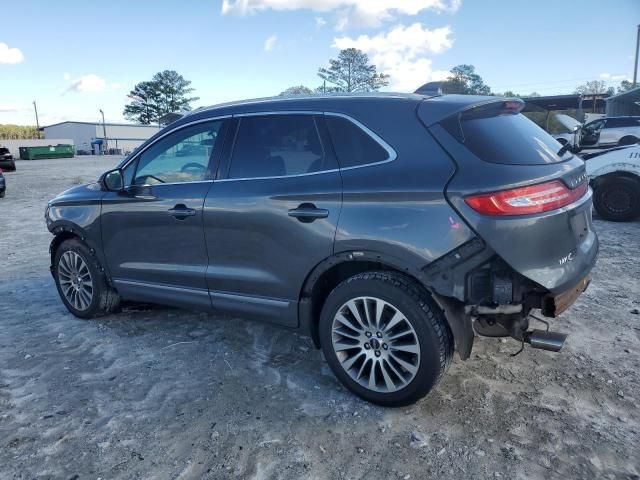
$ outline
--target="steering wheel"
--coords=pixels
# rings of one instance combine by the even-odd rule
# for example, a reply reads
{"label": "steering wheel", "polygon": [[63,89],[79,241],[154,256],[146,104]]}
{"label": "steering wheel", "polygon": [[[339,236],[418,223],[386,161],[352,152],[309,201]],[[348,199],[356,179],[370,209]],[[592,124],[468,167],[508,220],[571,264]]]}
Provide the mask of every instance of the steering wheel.
{"label": "steering wheel", "polygon": [[186,164],[181,168],[181,172],[185,173],[190,172],[195,172],[193,173],[201,172],[205,170],[206,170],[206,166],[203,165],[199,163],[193,162],[191,162]]}

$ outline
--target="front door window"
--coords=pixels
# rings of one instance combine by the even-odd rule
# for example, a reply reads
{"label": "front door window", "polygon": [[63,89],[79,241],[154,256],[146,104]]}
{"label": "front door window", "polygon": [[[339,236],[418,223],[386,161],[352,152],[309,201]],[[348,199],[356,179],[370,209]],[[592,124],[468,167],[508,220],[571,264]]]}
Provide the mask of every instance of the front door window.
{"label": "front door window", "polygon": [[136,185],[151,185],[167,183],[180,183],[209,180],[213,178],[210,169],[210,163],[222,121],[223,120],[193,125],[174,132],[145,151],[139,157],[132,183]]}

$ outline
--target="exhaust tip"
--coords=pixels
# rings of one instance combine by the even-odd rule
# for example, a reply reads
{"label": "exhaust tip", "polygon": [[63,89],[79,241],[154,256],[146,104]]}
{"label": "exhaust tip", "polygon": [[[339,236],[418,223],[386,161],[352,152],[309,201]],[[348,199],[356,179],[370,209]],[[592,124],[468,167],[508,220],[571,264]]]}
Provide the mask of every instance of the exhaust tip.
{"label": "exhaust tip", "polygon": [[567,335],[562,333],[540,330],[534,330],[525,333],[525,342],[530,344],[532,348],[540,349],[555,352],[559,352],[564,345]]}

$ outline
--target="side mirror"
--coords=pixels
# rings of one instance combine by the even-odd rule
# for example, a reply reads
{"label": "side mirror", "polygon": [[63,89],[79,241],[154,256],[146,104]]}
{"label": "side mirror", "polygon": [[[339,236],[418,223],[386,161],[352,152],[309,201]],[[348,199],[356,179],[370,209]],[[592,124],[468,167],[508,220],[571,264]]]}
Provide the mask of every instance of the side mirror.
{"label": "side mirror", "polygon": [[101,183],[106,191],[120,191],[124,189],[124,177],[121,169],[118,168],[107,172],[102,175],[101,179]]}

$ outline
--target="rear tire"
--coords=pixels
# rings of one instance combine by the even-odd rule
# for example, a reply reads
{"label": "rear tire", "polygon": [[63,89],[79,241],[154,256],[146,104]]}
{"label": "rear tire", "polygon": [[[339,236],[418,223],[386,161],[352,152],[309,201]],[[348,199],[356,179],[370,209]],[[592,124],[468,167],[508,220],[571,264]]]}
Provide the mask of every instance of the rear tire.
{"label": "rear tire", "polygon": [[85,319],[101,316],[112,312],[119,306],[120,298],[116,291],[109,286],[104,273],[98,261],[88,247],[78,239],[71,239],[62,241],[55,253],[53,265],[54,276],[59,295],[67,309],[77,317]]}
{"label": "rear tire", "polygon": [[320,340],[325,357],[330,367],[339,380],[351,391],[365,400],[384,406],[397,407],[411,404],[423,397],[433,389],[445,373],[453,355],[453,338],[443,313],[427,292],[409,278],[393,272],[378,271],[361,273],[345,280],[332,291],[323,306],[319,327]]}
{"label": "rear tire", "polygon": [[6,193],[6,191],[1,191],[0,194],[0,198],[4,198]]}
{"label": "rear tire", "polygon": [[594,206],[599,215],[606,220],[619,222],[628,221],[640,216],[640,181],[631,178],[616,176],[605,177],[600,183],[594,193]]}

